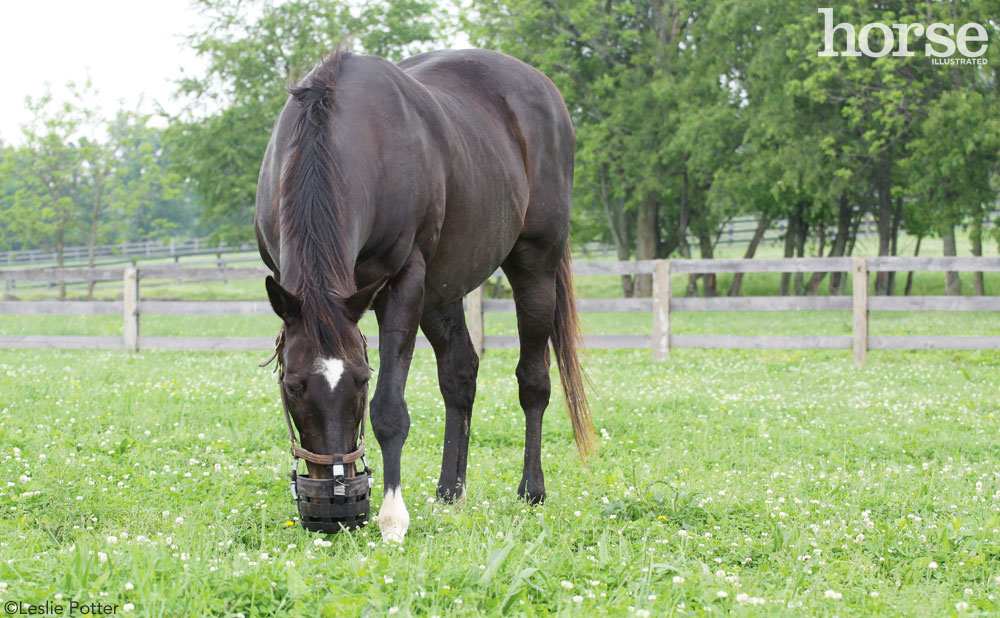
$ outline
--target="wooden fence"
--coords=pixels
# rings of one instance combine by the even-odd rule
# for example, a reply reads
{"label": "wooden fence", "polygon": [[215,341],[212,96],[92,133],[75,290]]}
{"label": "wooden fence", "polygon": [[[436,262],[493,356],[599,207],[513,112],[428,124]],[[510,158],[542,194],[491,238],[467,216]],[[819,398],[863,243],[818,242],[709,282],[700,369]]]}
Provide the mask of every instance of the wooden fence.
{"label": "wooden fence", "polygon": [[[225,242],[213,243],[206,239],[189,239],[147,240],[109,244],[96,245],[93,249],[95,259],[98,263],[111,261],[116,262],[131,261],[136,259],[173,258],[176,262],[180,257],[215,254],[220,257],[225,254],[258,250],[256,243],[248,242],[237,245],[231,245]],[[0,264],[9,266],[22,265],[33,266],[57,262],[57,254],[53,251],[38,249],[0,251]],[[84,262],[89,259],[90,248],[85,245],[74,245],[63,248],[63,262]]]}
{"label": "wooden fence", "polygon": [[[771,349],[852,349],[856,364],[865,364],[868,350],[943,349],[979,350],[1000,349],[1000,336],[923,335],[917,336],[869,336],[868,319],[869,311],[1000,311],[1000,296],[869,296],[870,273],[882,271],[1000,271],[1000,258],[880,257],[872,258],[823,258],[635,261],[627,262],[581,262],[574,265],[575,275],[651,274],[654,282],[652,298],[616,299],[578,299],[582,312],[653,312],[652,333],[625,335],[588,335],[584,343],[591,348],[651,348],[655,359],[667,360],[673,348]],[[262,278],[269,272],[262,267],[201,269],[168,267],[128,268],[122,269],[0,270],[0,280],[73,281],[119,278],[124,282],[122,301],[0,301],[0,314],[121,314],[124,322],[123,336],[0,335],[0,347],[89,348],[196,350],[267,350],[273,346],[273,338],[153,337],[140,335],[140,316],[146,314],[199,315],[209,314],[234,315],[272,314],[267,301],[176,301],[142,300],[139,283],[156,279],[215,281]],[[783,273],[788,272],[851,272],[853,283],[851,296],[829,296],[680,298],[671,296],[670,279],[672,275],[711,273]],[[681,311],[813,311],[853,311],[852,335],[783,335],[673,334],[670,328],[670,314]],[[478,350],[519,347],[516,335],[484,335],[483,314],[487,312],[514,312],[514,301],[484,298],[482,286],[467,297],[469,329]],[[423,336],[417,342],[418,347],[429,347]],[[377,347],[377,337],[369,337],[370,346]]]}

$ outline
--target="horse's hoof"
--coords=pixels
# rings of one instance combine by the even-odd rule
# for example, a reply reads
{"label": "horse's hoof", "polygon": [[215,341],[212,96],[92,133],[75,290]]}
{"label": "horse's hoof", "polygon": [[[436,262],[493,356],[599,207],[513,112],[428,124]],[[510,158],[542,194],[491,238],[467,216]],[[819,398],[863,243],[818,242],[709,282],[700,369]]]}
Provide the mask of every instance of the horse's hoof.
{"label": "horse's hoof", "polygon": [[537,506],[542,504],[546,497],[546,493],[544,487],[537,489],[527,488],[525,481],[522,480],[518,490],[518,496],[532,506]]}
{"label": "horse's hoof", "polygon": [[383,540],[387,542],[402,543],[408,529],[410,519],[399,488],[386,490],[378,516],[378,520]]}
{"label": "horse's hoof", "polygon": [[437,489],[437,500],[446,504],[460,504],[464,502],[466,498],[466,489],[464,485],[459,489],[446,487],[439,485]]}

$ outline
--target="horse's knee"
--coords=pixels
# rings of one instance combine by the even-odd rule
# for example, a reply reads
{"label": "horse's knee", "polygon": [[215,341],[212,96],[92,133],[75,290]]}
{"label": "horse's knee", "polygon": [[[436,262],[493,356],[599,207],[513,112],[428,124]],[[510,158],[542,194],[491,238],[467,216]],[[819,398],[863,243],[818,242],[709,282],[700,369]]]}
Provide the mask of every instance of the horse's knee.
{"label": "horse's knee", "polygon": [[443,372],[439,377],[440,385],[446,404],[462,411],[471,411],[474,402],[478,369],[478,357],[473,353],[470,357],[461,359],[457,362],[451,364],[447,372]]}
{"label": "horse's knee", "polygon": [[405,442],[410,426],[410,419],[406,405],[402,397],[388,396],[380,396],[377,392],[370,405],[370,413],[372,428],[376,438],[380,444],[385,445],[396,442]]}
{"label": "horse's knee", "polygon": [[547,368],[540,364],[534,365],[519,363],[516,372],[519,388],[519,400],[523,409],[527,412],[545,408],[549,402],[551,391],[551,384]]}

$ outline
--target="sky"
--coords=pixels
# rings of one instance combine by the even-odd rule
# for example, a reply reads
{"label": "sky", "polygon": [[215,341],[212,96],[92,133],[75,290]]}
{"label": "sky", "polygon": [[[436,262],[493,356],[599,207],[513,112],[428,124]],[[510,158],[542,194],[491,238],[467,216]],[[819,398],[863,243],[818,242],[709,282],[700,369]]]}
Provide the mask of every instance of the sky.
{"label": "sky", "polygon": [[144,95],[143,111],[154,112],[154,101],[169,111],[177,111],[180,104],[172,100],[176,80],[182,76],[182,67],[189,74],[199,74],[205,65],[183,44],[183,37],[202,28],[204,21],[188,0],[13,0],[3,2],[0,15],[0,138],[6,143],[20,143],[21,125],[31,120],[31,114],[24,106],[25,96],[39,97],[44,94],[47,82],[56,100],[64,97],[66,82],[72,80],[82,84],[89,76],[100,95],[98,101],[105,114],[111,115],[122,104],[133,109]]}

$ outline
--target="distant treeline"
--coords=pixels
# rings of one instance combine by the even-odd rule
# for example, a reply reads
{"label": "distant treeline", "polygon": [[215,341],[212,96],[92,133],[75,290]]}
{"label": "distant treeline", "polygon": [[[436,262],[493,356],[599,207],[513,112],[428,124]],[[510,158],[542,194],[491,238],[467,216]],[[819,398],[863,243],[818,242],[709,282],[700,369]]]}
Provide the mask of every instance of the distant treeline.
{"label": "distant treeline", "polygon": [[[67,119],[39,101],[32,137],[24,146],[4,149],[0,193],[0,248],[65,244],[65,234],[108,242],[173,229],[241,242],[252,237],[252,207],[258,169],[274,119],[288,96],[284,88],[342,40],[359,51],[398,60],[413,53],[466,40],[520,57],[549,75],[562,92],[578,132],[573,241],[612,243],[619,258],[712,257],[724,223],[736,216],[753,216],[759,223],[745,252],[750,258],[776,220],[787,221],[783,254],[802,257],[809,242],[824,256],[851,255],[864,217],[875,220],[879,255],[897,255],[901,233],[942,243],[945,255],[957,253],[956,228],[963,224],[975,255],[997,238],[986,213],[996,209],[1000,174],[1000,35],[995,0],[925,2],[850,0],[833,3],[832,22],[849,24],[834,33],[835,48],[885,51],[880,57],[823,55],[827,17],[805,0],[471,0],[449,8],[430,0],[374,0],[360,13],[344,0],[290,0],[286,2],[205,0],[199,3],[210,25],[187,41],[206,61],[207,71],[180,82],[177,93],[192,104],[161,132],[148,129],[142,116],[121,114],[87,141],[88,121]],[[952,56],[982,52],[973,63],[942,64],[927,54],[921,27],[937,23],[955,35],[968,23],[987,31],[987,42],[958,45]],[[649,294],[649,277],[623,278],[624,294]],[[890,273],[877,276],[877,293],[892,293],[895,283]],[[83,149],[60,161],[59,144],[68,141]],[[714,278],[704,277],[699,293],[715,295]],[[883,35],[909,31],[905,55],[900,41]],[[852,40],[868,23],[866,46]],[[103,146],[100,157],[87,148]]]}

